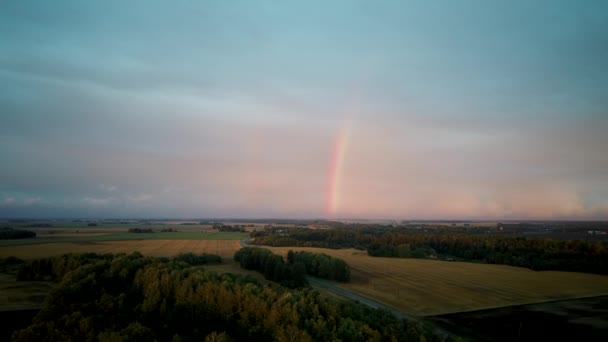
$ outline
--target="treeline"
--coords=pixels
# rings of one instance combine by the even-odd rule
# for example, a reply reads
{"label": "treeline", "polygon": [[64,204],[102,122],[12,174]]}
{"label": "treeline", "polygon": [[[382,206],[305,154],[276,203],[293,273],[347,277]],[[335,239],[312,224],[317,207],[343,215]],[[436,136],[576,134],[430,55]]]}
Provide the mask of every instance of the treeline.
{"label": "treeline", "polygon": [[321,278],[343,282],[347,282],[350,281],[350,268],[348,264],[341,259],[332,257],[322,253],[313,253],[304,251],[294,252],[290,250],[288,253],[287,258],[289,264],[293,264],[300,263],[304,264],[307,274]]}
{"label": "treeline", "polygon": [[3,227],[5,228],[0,228],[0,240],[7,239],[18,239],[31,238],[36,237],[36,233],[32,231],[18,229],[14,229],[9,227]]}
{"label": "treeline", "polygon": [[[33,262],[51,264],[68,262],[53,277],[61,282],[48,296],[43,307],[29,327],[13,333],[12,341],[155,341],[272,341],[433,341],[446,340],[446,336],[438,336],[419,323],[395,318],[388,311],[372,309],[355,302],[331,299],[310,288],[291,290],[276,286],[262,286],[252,278],[227,273],[219,274],[175,259],[143,257],[139,252],[129,255],[74,255]],[[44,275],[32,275],[37,279]]]}
{"label": "treeline", "polygon": [[306,266],[301,262],[286,263],[283,257],[274,253],[267,249],[251,247],[244,247],[235,253],[234,260],[238,262],[242,268],[258,271],[263,274],[266,279],[277,282],[286,287],[293,288],[304,286],[308,284],[305,277],[306,273]]}
{"label": "treeline", "polygon": [[104,255],[92,253],[85,253],[81,254],[67,254],[46,258],[36,259],[25,261],[18,267],[16,276],[18,281],[59,281],[68,273],[84,265],[92,263],[101,260],[110,260],[115,257],[109,253]]}
{"label": "treeline", "polygon": [[[9,264],[18,265],[16,275],[18,281],[59,281],[68,273],[85,265],[100,261],[112,260],[122,255],[87,253],[80,254],[67,254],[51,257],[24,261],[19,259],[10,257],[2,260],[1,265],[5,263]],[[176,262],[183,262],[190,265],[195,265],[218,264],[222,262],[221,256],[211,254],[205,254],[183,253],[171,259]],[[168,258],[158,258],[158,260],[164,261],[168,261]],[[135,253],[132,255],[139,255]]]}
{"label": "treeline", "polygon": [[150,228],[131,228],[127,230],[129,231],[127,232],[132,233],[153,233],[153,230]]}
{"label": "treeline", "polygon": [[175,259],[173,260],[186,262],[187,264],[194,265],[218,264],[222,262],[222,258],[219,255],[202,253],[204,254],[182,253],[173,258]]}
{"label": "treeline", "polygon": [[307,274],[320,278],[345,282],[350,281],[350,268],[347,263],[340,259],[324,254],[305,252],[295,252],[290,250],[287,255],[287,263],[282,256],[278,255],[267,249],[252,247],[244,247],[235,253],[234,260],[240,263],[240,266],[245,269],[256,270],[262,273],[266,279],[277,282],[284,286],[292,288],[303,286],[308,284],[305,277]]}
{"label": "treeline", "polygon": [[0,258],[0,273],[5,273],[16,274],[17,271],[21,264],[25,263],[24,262],[23,260],[12,256],[11,256],[4,258]]}
{"label": "treeline", "polygon": [[[130,233],[154,233],[154,230],[151,228],[131,228],[127,230]],[[167,227],[169,228],[162,228],[158,231],[162,233],[173,232],[178,232],[177,228],[171,227]]]}
{"label": "treeline", "polygon": [[558,270],[608,274],[608,242],[575,240],[563,240],[495,235],[484,233],[469,233],[462,231],[439,230],[435,231],[416,231],[380,226],[364,226],[352,225],[347,228],[320,230],[296,228],[277,233],[266,231],[252,233],[253,243],[259,245],[340,248],[354,248],[365,250],[372,256],[430,258],[502,264],[529,268],[535,270]]}
{"label": "treeline", "polygon": [[214,225],[213,228],[219,230],[217,231],[226,232],[246,232],[245,227],[245,225],[237,225],[231,226],[233,225],[226,225],[220,224],[218,225]]}

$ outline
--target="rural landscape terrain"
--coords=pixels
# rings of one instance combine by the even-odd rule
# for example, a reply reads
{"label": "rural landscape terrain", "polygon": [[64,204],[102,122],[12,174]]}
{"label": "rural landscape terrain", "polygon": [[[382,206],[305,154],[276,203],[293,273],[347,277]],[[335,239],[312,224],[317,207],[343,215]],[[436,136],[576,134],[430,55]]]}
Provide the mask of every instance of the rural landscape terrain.
{"label": "rural landscape terrain", "polygon": [[608,0],[376,0],[97,0],[1,0],[0,11],[0,342],[232,342],[237,341],[326,342],[608,341]]}
{"label": "rural landscape terrain", "polygon": [[[195,255],[218,255],[222,262],[203,266],[208,270],[221,273],[232,273],[252,277],[266,286],[273,285],[272,276],[261,270],[249,269],[232,258],[242,248],[264,248],[288,261],[290,252],[308,252],[312,255],[325,255],[344,261],[349,267],[349,281],[335,281],[309,277],[309,284],[325,296],[357,301],[374,308],[380,308],[404,319],[422,323],[433,331],[448,332],[452,338],[499,340],[538,338],[541,331],[554,323],[566,328],[566,333],[592,337],[603,336],[608,330],[608,310],[603,309],[608,299],[608,277],[604,271],[588,273],[554,270],[534,270],[527,268],[476,261],[455,260],[432,254],[404,257],[371,256],[366,248],[341,248],[301,247],[296,243],[288,247],[257,245],[263,235],[280,238],[283,244],[288,237],[302,238],[303,231],[314,241],[316,234],[339,234],[343,232],[354,234],[363,226],[369,229],[370,223],[343,223],[328,221],[236,221],[168,221],[129,220],[121,222],[105,220],[14,220],[2,222],[4,232],[11,230],[33,232],[36,236],[20,239],[0,239],[0,255],[5,272],[0,280],[3,291],[0,307],[4,315],[20,312],[32,315],[41,308],[47,295],[58,285],[49,278],[45,281],[17,281],[10,269],[11,257],[24,262],[70,254],[126,255],[137,252],[150,257],[174,257],[191,253]],[[527,236],[534,229],[553,235],[587,234],[589,244],[601,249],[602,262],[606,259],[605,225],[600,223],[514,223],[510,224],[481,222],[461,223],[432,222],[406,223],[371,223],[377,230],[386,229],[404,234],[428,234],[479,237],[496,236],[511,239],[547,239]],[[488,326],[479,331],[475,326]],[[24,323],[13,326],[25,328]],[[580,313],[572,317],[573,310]]]}

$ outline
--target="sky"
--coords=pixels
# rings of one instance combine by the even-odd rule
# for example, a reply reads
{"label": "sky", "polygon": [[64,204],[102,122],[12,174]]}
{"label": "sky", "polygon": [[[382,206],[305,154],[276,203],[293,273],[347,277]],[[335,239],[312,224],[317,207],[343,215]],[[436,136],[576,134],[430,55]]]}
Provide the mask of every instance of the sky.
{"label": "sky", "polygon": [[608,1],[515,0],[393,1],[64,1],[9,0],[0,2],[0,217],[298,218],[443,219],[537,219],[608,220]]}

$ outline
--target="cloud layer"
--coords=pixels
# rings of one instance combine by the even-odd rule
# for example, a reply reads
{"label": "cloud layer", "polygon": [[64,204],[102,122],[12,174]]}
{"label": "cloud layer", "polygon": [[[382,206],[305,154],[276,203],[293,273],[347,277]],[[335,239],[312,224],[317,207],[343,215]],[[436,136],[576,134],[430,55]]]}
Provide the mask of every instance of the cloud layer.
{"label": "cloud layer", "polygon": [[[605,2],[537,1],[442,3],[388,1],[372,6],[367,2],[240,2],[229,6],[221,2],[123,2],[83,3],[77,0],[46,3],[23,1],[0,5],[0,216],[209,217],[493,218],[608,219],[608,111],[608,47],[608,7]],[[327,182],[335,140],[347,124],[350,131],[336,190]],[[337,191],[341,202],[334,212],[327,213],[329,191]]]}

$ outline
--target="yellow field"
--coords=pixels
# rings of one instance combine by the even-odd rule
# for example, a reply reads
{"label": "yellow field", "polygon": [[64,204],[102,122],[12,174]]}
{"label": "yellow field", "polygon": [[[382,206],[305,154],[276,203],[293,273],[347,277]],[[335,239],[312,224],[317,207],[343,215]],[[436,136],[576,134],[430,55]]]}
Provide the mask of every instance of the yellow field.
{"label": "yellow field", "polygon": [[387,304],[406,313],[423,316],[505,306],[509,305],[533,303],[551,300],[603,295],[608,295],[608,276],[569,272],[547,271],[538,272],[527,269],[502,265],[494,265],[414,259],[369,257],[366,252],[352,249],[334,250],[318,248],[272,247],[273,252],[285,255],[289,249],[323,253],[344,259],[351,267],[352,279],[351,283],[338,285]]}
{"label": "yellow field", "polygon": [[14,256],[20,258],[26,259],[51,256],[69,253],[84,253],[88,252],[101,253],[129,253],[138,251],[147,256],[172,256],[182,253],[192,252],[195,253],[207,253],[216,254],[226,258],[232,258],[234,254],[240,247],[240,240],[131,240],[129,241],[112,241],[77,243],[53,243],[32,245],[16,246],[6,246],[0,247],[0,257]]}
{"label": "yellow field", "polygon": [[[430,260],[369,257],[366,252],[352,249],[336,250],[313,248],[277,247],[271,249],[278,254],[286,254],[288,250],[304,250],[327,254],[344,259],[351,267],[352,283],[338,285],[387,304],[406,313],[422,316],[540,302],[552,300],[608,295],[608,276],[568,272],[549,271],[537,272],[522,268],[500,265],[491,265]],[[26,259],[73,253],[93,252],[98,253],[128,253],[136,251],[149,256],[171,256],[188,252],[217,254],[229,260],[240,247],[240,240],[144,240],[91,242],[83,243],[54,243],[33,245],[0,247],[0,257],[14,256]],[[243,273],[236,263],[214,266],[219,271]],[[257,278],[264,279],[253,271],[246,271]]]}

